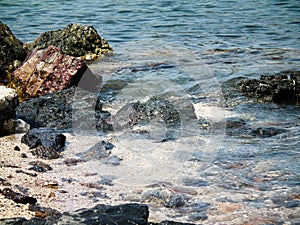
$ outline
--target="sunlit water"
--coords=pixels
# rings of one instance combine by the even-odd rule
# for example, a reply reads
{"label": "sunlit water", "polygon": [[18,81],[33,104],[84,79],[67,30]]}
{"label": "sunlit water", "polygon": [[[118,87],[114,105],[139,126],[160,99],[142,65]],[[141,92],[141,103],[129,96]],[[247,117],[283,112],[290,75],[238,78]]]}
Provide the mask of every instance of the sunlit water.
{"label": "sunlit water", "polygon": [[[165,138],[166,127],[162,121],[154,120],[148,127],[122,128],[115,127],[114,132],[101,137],[92,129],[88,138],[76,133],[70,137],[71,146],[65,154],[70,157],[103,139],[110,141],[116,146],[112,153],[124,159],[121,165],[113,167],[94,161],[89,161],[84,167],[88,171],[101,172],[103,176],[113,177],[115,184],[111,191],[112,199],[129,201],[139,199],[140,192],[134,190],[155,183],[171,181],[174,185],[187,185],[182,182],[185,178],[202,179],[206,181],[207,185],[192,188],[198,192],[198,196],[191,196],[187,207],[176,210],[165,208],[152,208],[152,218],[172,218],[178,220],[196,222],[188,215],[199,213],[191,208],[191,203],[215,202],[222,201],[242,204],[242,208],[231,217],[222,217],[215,207],[209,207],[205,211],[210,221],[239,221],[240,216],[266,217],[279,221],[287,221],[297,218],[297,205],[289,208],[275,200],[280,196],[288,201],[293,194],[299,194],[300,171],[299,164],[300,128],[299,106],[276,105],[271,103],[259,104],[252,100],[247,99],[233,90],[231,81],[240,77],[258,77],[263,74],[275,74],[279,72],[300,70],[300,1],[187,1],[183,0],[175,1],[88,1],[15,1],[1,0],[0,5],[0,19],[10,27],[14,34],[24,42],[32,42],[41,32],[63,28],[69,23],[79,23],[94,26],[103,38],[109,42],[114,50],[114,55],[90,66],[93,71],[101,75],[106,88],[100,89],[105,109],[121,117],[123,107],[132,102],[149,100],[152,96],[161,96],[172,103],[181,115],[180,135],[173,141],[159,142]],[[225,129],[225,121],[228,117],[246,121],[246,129],[253,130],[263,127],[275,127],[286,131],[273,137],[257,137],[248,132],[232,132]],[[215,123],[220,125],[204,130],[198,121],[204,120],[211,124]],[[141,136],[138,132],[147,130],[149,136]],[[164,65],[160,68],[150,67],[155,64]]]}

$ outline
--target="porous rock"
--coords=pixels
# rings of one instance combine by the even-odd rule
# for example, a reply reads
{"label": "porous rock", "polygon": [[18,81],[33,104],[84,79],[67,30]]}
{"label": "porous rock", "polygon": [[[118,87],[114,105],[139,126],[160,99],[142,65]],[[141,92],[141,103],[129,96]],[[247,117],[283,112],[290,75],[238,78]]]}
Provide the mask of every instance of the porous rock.
{"label": "porous rock", "polygon": [[79,56],[86,60],[91,60],[95,59],[105,53],[111,52],[112,50],[107,41],[100,37],[96,30],[91,26],[83,26],[79,24],[69,24],[63,29],[52,31],[44,32],[36,39],[32,45],[32,48],[40,49],[44,49],[52,45],[60,48],[63,54],[65,54],[78,57]]}
{"label": "porous rock", "polygon": [[0,83],[4,83],[4,84],[8,83],[8,78],[9,80],[8,73],[6,72],[11,72],[19,66],[21,62],[25,59],[27,54],[25,50],[23,48],[23,43],[15,37],[13,33],[11,31],[8,26],[0,21]]}
{"label": "porous rock", "polygon": [[62,54],[59,48],[50,45],[47,49],[37,51],[33,51],[27,58],[23,65],[16,70],[12,74],[12,79],[10,86],[15,88],[18,92],[21,98],[32,97],[37,97],[41,95],[65,89],[73,85],[77,85],[87,68],[84,62],[75,57]]}
{"label": "porous rock", "polygon": [[252,97],[256,97],[260,102],[271,102],[293,104],[300,104],[300,71],[295,71],[293,72],[289,72],[268,76],[264,75],[259,78],[261,79],[246,79],[242,81],[238,85],[239,89],[248,96]]}

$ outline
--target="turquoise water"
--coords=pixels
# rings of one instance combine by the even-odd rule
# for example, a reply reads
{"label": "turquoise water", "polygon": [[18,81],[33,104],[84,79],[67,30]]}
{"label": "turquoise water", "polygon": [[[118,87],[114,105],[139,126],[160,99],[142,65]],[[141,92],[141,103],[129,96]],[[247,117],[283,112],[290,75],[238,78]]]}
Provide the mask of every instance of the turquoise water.
{"label": "turquoise water", "polygon": [[[215,0],[211,1],[181,0],[176,1],[160,0],[154,1],[138,0],[84,1],[76,0],[70,1],[0,0],[0,20],[8,25],[16,36],[24,42],[32,42],[41,32],[63,28],[70,23],[78,23],[94,26],[100,35],[110,43],[114,50],[115,56],[101,63],[92,65],[93,69],[103,75],[105,82],[120,83],[119,87],[124,87],[124,83],[130,83],[120,92],[105,93],[109,103],[106,108],[113,111],[120,109],[120,104],[130,100],[144,100],[161,91],[167,98],[175,97],[191,104],[216,102],[235,117],[247,121],[247,125],[253,129],[261,127],[273,127],[285,129],[285,133],[269,138],[250,137],[245,135],[230,135],[210,133],[212,142],[203,146],[215,148],[214,158],[210,158],[211,167],[202,174],[195,175],[208,181],[210,185],[197,191],[206,193],[212,202],[221,193],[235,201],[246,205],[245,211],[239,211],[236,215],[241,218],[245,215],[251,215],[255,218],[261,216],[256,210],[263,210],[265,214],[276,221],[287,220],[299,210],[299,206],[288,211],[282,205],[278,206],[269,202],[280,194],[287,199],[294,193],[299,193],[299,159],[300,133],[299,106],[288,106],[272,104],[257,104],[235,93],[229,93],[231,80],[241,77],[258,77],[263,74],[274,74],[278,72],[300,70],[300,1],[259,0],[247,1]],[[135,137],[137,146],[148,146],[136,136],[132,135],[118,140],[122,147],[128,148]],[[129,69],[160,62],[172,66],[159,70]],[[195,120],[191,124],[182,124],[182,130],[195,129]],[[208,212],[210,221],[214,224],[215,212],[213,208]],[[172,215],[180,219],[183,213],[174,211]],[[185,135],[181,146],[189,148]],[[173,156],[167,160],[183,157],[178,150],[178,155]],[[277,213],[267,214],[276,207]],[[162,152],[169,150],[161,145]],[[213,116],[217,117],[217,113],[212,109]],[[191,135],[191,143],[196,139]],[[259,196],[252,201],[254,194]],[[192,221],[184,217],[183,221]],[[177,106],[183,102],[178,100]],[[179,163],[186,160],[185,156]],[[202,88],[196,88],[199,83]],[[163,166],[164,162],[158,165]]]}

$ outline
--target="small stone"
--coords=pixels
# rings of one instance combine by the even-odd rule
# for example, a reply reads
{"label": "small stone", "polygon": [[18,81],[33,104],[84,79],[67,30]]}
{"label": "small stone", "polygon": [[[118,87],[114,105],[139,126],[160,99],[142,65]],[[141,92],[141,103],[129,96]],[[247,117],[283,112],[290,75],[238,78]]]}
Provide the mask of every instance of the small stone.
{"label": "small stone", "polygon": [[20,151],[21,150],[19,146],[15,146],[14,149],[16,151]]}
{"label": "small stone", "polygon": [[28,169],[31,170],[33,170],[37,172],[46,172],[53,169],[52,168],[51,166],[40,161],[35,161],[37,162],[31,162],[28,164],[34,166]]}
{"label": "small stone", "polygon": [[9,188],[5,188],[1,191],[0,189],[0,193],[6,197],[7,198],[12,200],[17,203],[25,204],[29,203],[30,204],[35,204],[37,203],[37,199],[32,197],[27,196],[20,193],[15,192],[11,189]]}
{"label": "small stone", "polygon": [[190,219],[194,221],[200,221],[207,220],[208,218],[208,216],[204,213],[194,213],[190,215],[189,214],[189,219]]}
{"label": "small stone", "polygon": [[185,203],[185,198],[182,196],[184,195],[176,194],[174,195],[173,195],[165,201],[164,205],[167,207],[173,208],[177,208],[183,206]]}

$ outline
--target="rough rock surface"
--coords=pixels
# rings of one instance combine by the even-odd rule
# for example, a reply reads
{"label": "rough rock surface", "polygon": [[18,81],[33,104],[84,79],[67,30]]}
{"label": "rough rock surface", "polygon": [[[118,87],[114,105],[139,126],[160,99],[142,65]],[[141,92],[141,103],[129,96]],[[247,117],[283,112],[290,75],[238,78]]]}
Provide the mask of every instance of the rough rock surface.
{"label": "rough rock surface", "polygon": [[100,56],[105,53],[111,52],[112,50],[107,41],[100,37],[96,30],[91,26],[83,26],[79,24],[70,24],[61,30],[51,31],[46,32],[42,34],[36,39],[32,45],[32,48],[44,49],[52,45],[60,48],[63,54],[65,54],[78,57],[79,56],[86,60],[92,60]]}
{"label": "rough rock surface", "polygon": [[22,137],[21,142],[24,143],[29,146],[30,149],[35,149],[31,152],[35,155],[36,155],[41,158],[48,159],[54,159],[59,157],[59,153],[64,150],[66,139],[66,138],[63,134],[56,132],[58,131],[47,129],[35,129],[37,128],[30,130]]}
{"label": "rough rock surface", "polygon": [[59,48],[50,45],[47,49],[37,51],[33,51],[21,67],[16,70],[12,73],[12,79],[11,86],[18,90],[20,96],[29,97],[36,97],[45,94],[65,89],[70,86],[78,84],[85,71],[87,67],[84,62],[74,57],[62,54]]}
{"label": "rough rock surface", "polygon": [[256,97],[259,101],[264,102],[268,102],[272,101],[277,103],[300,104],[300,71],[294,72],[289,72],[271,76],[261,76],[260,79],[246,79],[242,81],[238,84],[240,90],[247,95],[251,97]]}
{"label": "rough rock surface", "polygon": [[3,87],[5,86],[0,86],[0,136],[3,135],[10,133],[14,133],[15,127],[14,119],[16,115],[16,111],[15,110],[18,104],[18,100],[17,93],[14,89]]}
{"label": "rough rock surface", "polygon": [[30,203],[28,204],[33,204],[37,203],[37,199],[29,196],[18,193],[9,188],[5,188],[2,190],[0,190],[0,193],[6,197],[7,198],[12,200],[17,203],[25,204]]}
{"label": "rough rock surface", "polygon": [[[73,123],[76,119],[72,117],[73,110],[73,101],[74,95],[77,89],[74,85],[73,87],[60,91],[46,95],[41,96],[38,98],[29,99],[19,104],[16,110],[17,118],[23,119],[25,121],[30,124],[31,128],[43,127],[52,128],[63,130],[71,131]],[[104,121],[110,115],[107,111],[102,111],[102,106],[100,102],[93,103],[94,99],[93,96],[91,99],[87,94],[85,98],[77,98],[76,101],[82,101],[88,105],[95,105],[94,115],[91,115],[94,120],[98,130],[105,131],[112,129],[110,124]],[[80,113],[77,119],[78,121],[85,121],[85,117],[91,117],[90,115],[84,115],[84,113]]]}
{"label": "rough rock surface", "polygon": [[0,75],[0,83],[2,83],[6,84],[8,81],[7,73],[5,72],[11,72],[19,66],[21,62],[25,59],[27,54],[25,50],[23,48],[23,43],[15,37],[7,25],[3,24],[0,20]]}

